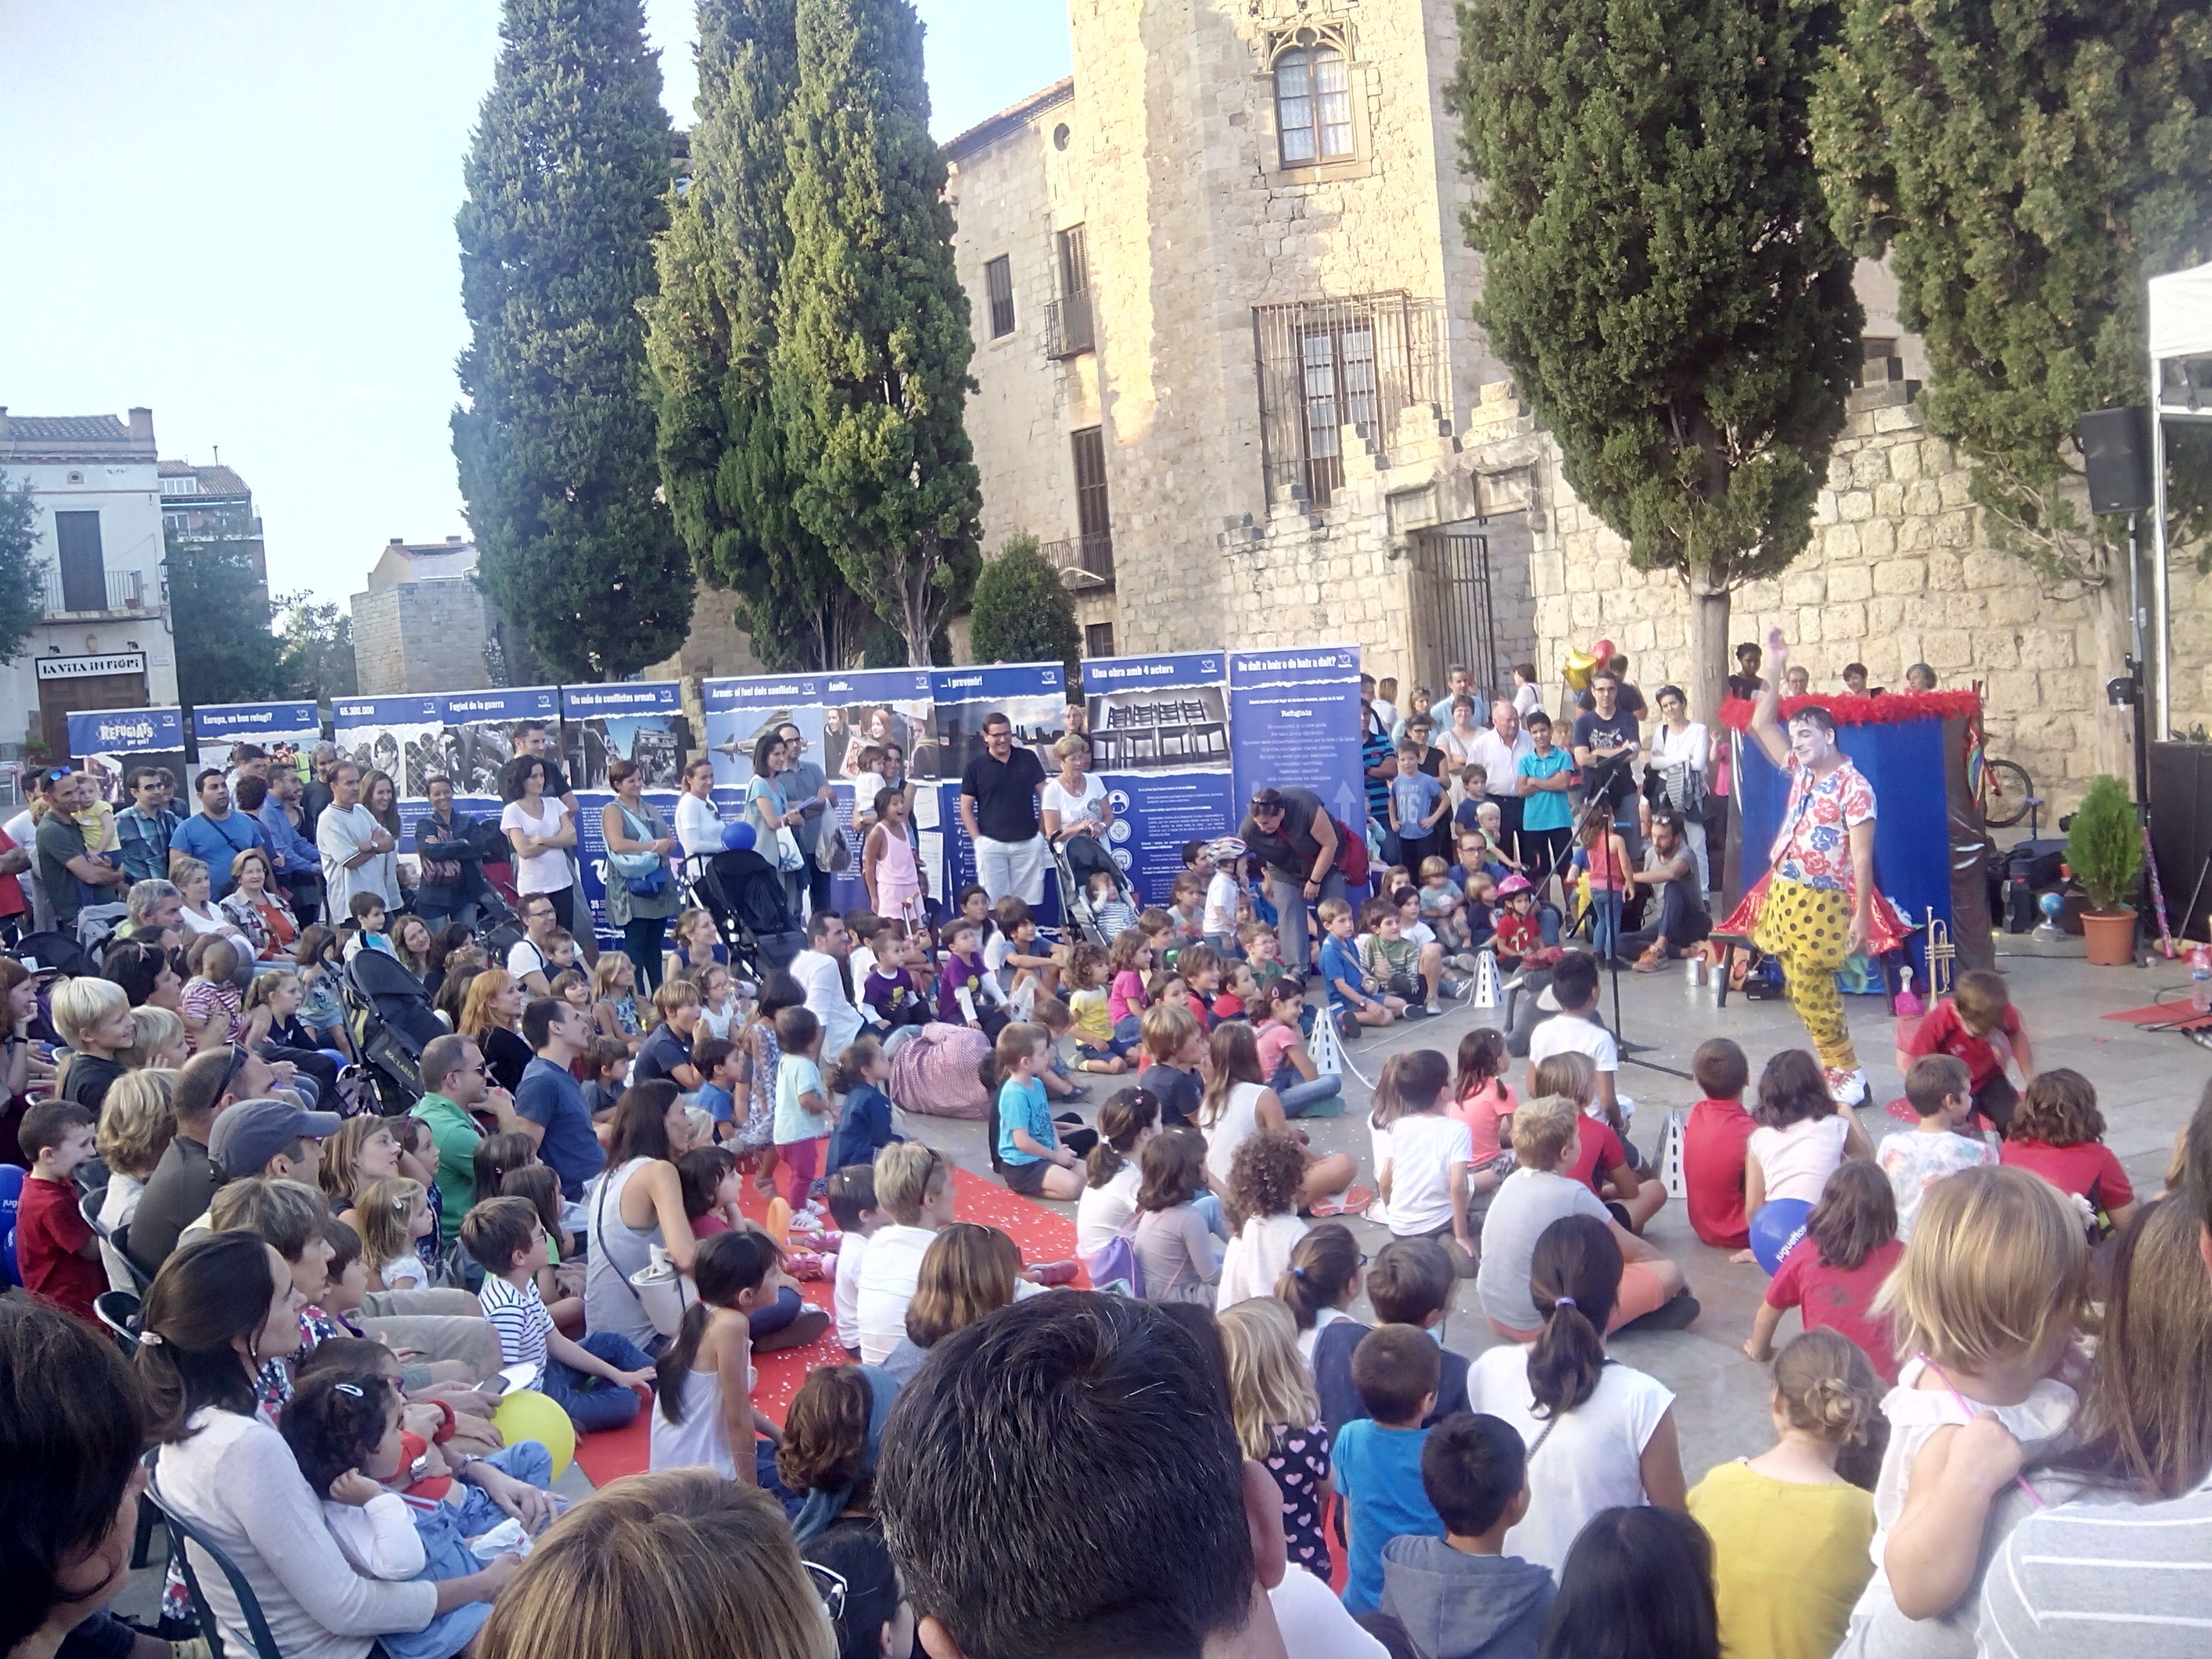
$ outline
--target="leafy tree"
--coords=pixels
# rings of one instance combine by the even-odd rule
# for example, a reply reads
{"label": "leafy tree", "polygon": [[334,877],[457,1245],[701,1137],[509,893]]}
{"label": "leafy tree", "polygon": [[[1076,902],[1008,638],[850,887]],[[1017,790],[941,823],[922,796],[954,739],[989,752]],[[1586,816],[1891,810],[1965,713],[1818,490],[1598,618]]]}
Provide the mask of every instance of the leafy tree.
{"label": "leafy tree", "polygon": [[0,665],[20,658],[43,613],[44,560],[39,556],[36,507],[29,483],[9,489],[4,473],[0,473]]}
{"label": "leafy tree", "polygon": [[1852,291],[1852,262],[1832,231],[1808,143],[1806,113],[1826,11],[1810,0],[1460,0],[1461,56],[1453,94],[1463,122],[1463,165],[1482,185],[1465,228],[1486,262],[1479,320],[1562,453],[1564,473],[1583,502],[1626,540],[1636,567],[1678,573],[1692,594],[1692,705],[1704,713],[1717,707],[1727,665],[1729,592],[1748,580],[1777,574],[1804,549],[1830,447],[1839,431],[1863,318]]}
{"label": "leafy tree", "polygon": [[776,295],[790,245],[783,204],[789,181],[787,124],[798,82],[794,0],[703,0],[699,8],[699,118],[690,132],[692,174],[688,190],[670,196],[671,228],[659,240],[659,293],[647,304],[647,353],[655,381],[663,490],[697,573],[713,585],[736,590],[735,618],[763,663],[775,669],[848,667],[879,622],[795,510],[784,432],[771,407],[769,363],[775,336]]}
{"label": "leafy tree", "polygon": [[638,306],[655,290],[652,238],[665,228],[672,146],[656,56],[646,45],[641,0],[504,0],[501,53],[465,169],[468,198],[456,217],[471,342],[458,365],[468,404],[453,416],[454,446],[485,588],[550,670],[565,678],[619,678],[664,656],[689,627],[693,582],[683,546],[656,492],[655,431]]}
{"label": "leafy tree", "polygon": [[[1899,288],[1900,322],[1923,335],[1932,371],[1927,421],[1977,461],[1972,488],[1991,539],[2026,557],[2050,585],[2079,591],[2109,580],[2109,546],[2070,502],[2084,470],[2074,430],[2081,411],[2143,402],[2146,278],[2203,261],[2212,248],[2212,14],[2203,0],[2028,0],[1938,5],[1926,0],[1846,0],[1842,41],[1820,80],[1813,123],[1839,234],[1865,254],[1889,253]],[[2204,444],[2183,440],[2174,468],[2186,539],[2203,534],[2212,465]]]}
{"label": "leafy tree", "polygon": [[356,695],[358,689],[349,616],[335,603],[319,602],[310,589],[276,596],[279,695],[318,702]]}
{"label": "leafy tree", "polygon": [[255,700],[276,695],[280,688],[279,664],[264,578],[242,548],[232,542],[188,539],[172,532],[167,538],[165,553],[172,628],[177,641],[179,701],[187,710],[204,704]]}
{"label": "leafy tree", "polygon": [[1066,684],[1077,683],[1082,641],[1073,599],[1056,568],[1040,552],[1034,535],[1011,537],[998,555],[986,562],[975,583],[970,612],[970,648],[978,662],[1060,662],[1066,665]]}
{"label": "leafy tree", "polygon": [[787,213],[792,240],[780,289],[772,386],[800,520],[827,546],[851,586],[903,636],[910,664],[927,665],[933,636],[968,596],[981,562],[976,543],[980,483],[962,417],[972,348],[967,300],[954,269],[945,156],[928,134],[920,23],[909,0],[796,0],[799,84],[792,111]]}

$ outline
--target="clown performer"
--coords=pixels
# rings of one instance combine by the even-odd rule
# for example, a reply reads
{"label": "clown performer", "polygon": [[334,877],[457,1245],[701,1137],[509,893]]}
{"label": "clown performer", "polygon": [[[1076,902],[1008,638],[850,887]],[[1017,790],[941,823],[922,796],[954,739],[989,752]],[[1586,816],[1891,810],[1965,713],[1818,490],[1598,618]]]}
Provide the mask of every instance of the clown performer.
{"label": "clown performer", "polygon": [[1850,1039],[1836,975],[1849,957],[1893,948],[1901,940],[1893,915],[1878,899],[1874,878],[1876,803],[1872,787],[1838,746],[1835,722],[1826,709],[1813,704],[1795,708],[1784,721],[1779,710],[1789,647],[1779,628],[1766,636],[1771,676],[1758,695],[1749,733],[1789,780],[1789,795],[1770,854],[1768,872],[1722,928],[1745,935],[1783,963],[1787,994],[1819,1053],[1831,1091],[1841,1105],[1856,1107],[1865,1097],[1867,1084]]}

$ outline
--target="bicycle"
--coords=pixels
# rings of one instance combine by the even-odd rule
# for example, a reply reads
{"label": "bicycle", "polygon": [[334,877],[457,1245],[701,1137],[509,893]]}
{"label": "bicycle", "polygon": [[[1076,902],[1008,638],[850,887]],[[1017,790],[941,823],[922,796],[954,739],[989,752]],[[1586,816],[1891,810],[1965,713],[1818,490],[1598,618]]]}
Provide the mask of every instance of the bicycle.
{"label": "bicycle", "polygon": [[1980,757],[1977,776],[1973,779],[1976,793],[1983,805],[1985,824],[1991,829],[2007,829],[2018,824],[2045,804],[2034,793],[2029,773],[2011,760]]}

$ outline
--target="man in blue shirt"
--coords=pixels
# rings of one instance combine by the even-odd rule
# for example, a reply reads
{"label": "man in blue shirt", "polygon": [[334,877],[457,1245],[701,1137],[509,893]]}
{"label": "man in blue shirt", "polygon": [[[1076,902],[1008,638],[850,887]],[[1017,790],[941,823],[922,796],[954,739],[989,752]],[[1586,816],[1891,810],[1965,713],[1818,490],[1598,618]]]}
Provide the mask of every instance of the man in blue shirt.
{"label": "man in blue shirt", "polygon": [[595,1134],[583,1091],[570,1069],[592,1041],[592,1029],[586,1013],[558,999],[537,998],[526,1006],[521,1018],[521,1035],[537,1055],[526,1068],[514,1097],[519,1129],[538,1141],[540,1159],[558,1175],[566,1200],[580,1200],[584,1184],[605,1168],[605,1153]]}
{"label": "man in blue shirt", "polygon": [[178,826],[171,840],[172,850],[184,852],[208,864],[211,896],[222,896],[229,884],[232,862],[237,854],[256,846],[266,849],[266,840],[255,819],[233,809],[229,788],[221,769],[205,769],[197,776],[196,784],[202,810]]}
{"label": "man in blue shirt", "polygon": [[173,786],[166,769],[149,766],[134,769],[129,783],[134,804],[117,814],[116,824],[124,871],[132,882],[167,878],[169,846],[181,819],[168,805]]}

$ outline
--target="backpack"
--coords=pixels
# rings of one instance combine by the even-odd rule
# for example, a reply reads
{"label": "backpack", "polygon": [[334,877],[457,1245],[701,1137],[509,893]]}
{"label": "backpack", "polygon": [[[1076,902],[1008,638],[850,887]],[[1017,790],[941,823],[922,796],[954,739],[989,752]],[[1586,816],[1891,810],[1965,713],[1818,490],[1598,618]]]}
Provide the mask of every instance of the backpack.
{"label": "backpack", "polygon": [[1136,1211],[1119,1231],[1084,1261],[1092,1290],[1139,1300],[1144,1298],[1143,1271],[1133,1249],[1133,1232],[1144,1212]]}
{"label": "backpack", "polygon": [[1364,886],[1371,878],[1369,850],[1364,836],[1354,833],[1340,821],[1332,819],[1338,838],[1338,849],[1335,867],[1346,878],[1348,884],[1355,888]]}

